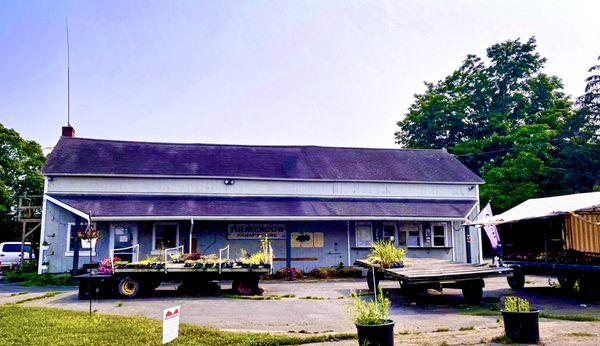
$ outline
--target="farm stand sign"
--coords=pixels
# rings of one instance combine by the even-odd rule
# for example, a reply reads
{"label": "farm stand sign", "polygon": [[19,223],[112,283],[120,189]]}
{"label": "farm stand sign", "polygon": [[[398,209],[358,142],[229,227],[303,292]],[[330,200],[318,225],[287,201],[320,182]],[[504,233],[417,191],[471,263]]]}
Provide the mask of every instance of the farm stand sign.
{"label": "farm stand sign", "polygon": [[176,306],[171,308],[163,310],[163,345],[171,341],[172,341],[178,337],[180,316],[181,308],[180,306]]}
{"label": "farm stand sign", "polygon": [[262,237],[266,236],[270,239],[286,239],[286,228],[285,224],[228,224],[227,239],[258,239]]}

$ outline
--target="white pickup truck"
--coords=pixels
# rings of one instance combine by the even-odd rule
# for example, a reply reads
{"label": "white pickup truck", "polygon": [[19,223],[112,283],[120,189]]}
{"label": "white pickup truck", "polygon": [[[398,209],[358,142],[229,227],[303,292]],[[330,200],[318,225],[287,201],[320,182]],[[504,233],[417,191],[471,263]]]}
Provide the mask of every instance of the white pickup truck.
{"label": "white pickup truck", "polygon": [[[21,242],[2,242],[0,245],[0,267],[9,267],[19,265],[21,261]],[[23,247],[25,260],[34,259],[35,255],[30,258],[31,249],[31,245],[29,242],[25,242]]]}

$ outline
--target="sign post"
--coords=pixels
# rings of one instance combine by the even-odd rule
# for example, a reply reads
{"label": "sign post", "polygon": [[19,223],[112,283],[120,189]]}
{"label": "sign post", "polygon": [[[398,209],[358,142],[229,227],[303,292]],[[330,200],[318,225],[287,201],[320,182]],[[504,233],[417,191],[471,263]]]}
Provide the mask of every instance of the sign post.
{"label": "sign post", "polygon": [[177,338],[178,336],[180,318],[181,306],[176,306],[174,307],[163,310],[163,336],[162,343],[165,344]]}

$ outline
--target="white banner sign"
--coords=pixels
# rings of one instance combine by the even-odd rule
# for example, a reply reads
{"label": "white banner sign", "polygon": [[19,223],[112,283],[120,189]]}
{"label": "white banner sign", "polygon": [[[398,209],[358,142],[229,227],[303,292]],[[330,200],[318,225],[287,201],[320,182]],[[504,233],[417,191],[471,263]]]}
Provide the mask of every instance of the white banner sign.
{"label": "white banner sign", "polygon": [[180,315],[181,310],[180,306],[176,306],[171,308],[163,310],[163,345],[177,338],[179,329]]}
{"label": "white banner sign", "polygon": [[286,239],[286,229],[285,224],[228,224],[227,239],[259,239],[262,237],[266,236],[270,239]]}

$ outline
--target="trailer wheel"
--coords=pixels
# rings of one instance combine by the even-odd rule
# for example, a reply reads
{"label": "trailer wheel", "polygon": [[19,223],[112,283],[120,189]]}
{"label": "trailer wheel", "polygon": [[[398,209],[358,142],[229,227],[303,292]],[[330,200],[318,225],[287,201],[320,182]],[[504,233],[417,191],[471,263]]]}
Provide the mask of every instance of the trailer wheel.
{"label": "trailer wheel", "polygon": [[462,288],[463,297],[468,304],[478,305],[481,303],[483,296],[483,280],[477,280],[471,281],[465,283]]}
{"label": "trailer wheel", "polygon": [[375,282],[374,284],[373,277],[373,270],[369,269],[371,270],[368,270],[366,278],[367,284],[369,291],[374,291],[375,287],[379,288],[380,276],[376,274],[375,277]]}
{"label": "trailer wheel", "polygon": [[572,291],[574,287],[576,281],[576,277],[566,274],[559,274],[557,277],[561,289],[568,292]]}
{"label": "trailer wheel", "polygon": [[258,286],[258,278],[254,278],[250,279],[241,279],[243,280],[238,279],[234,280],[232,284],[232,288],[235,293],[240,295],[244,295],[261,294],[262,290]]}
{"label": "trailer wheel", "polygon": [[578,282],[579,287],[579,291],[582,296],[586,298],[591,298],[596,297],[599,292],[600,294],[600,280],[591,277],[591,275],[581,277]]}
{"label": "trailer wheel", "polygon": [[125,277],[118,282],[117,290],[120,296],[127,298],[134,298],[140,293],[142,284],[140,280],[132,277]]}
{"label": "trailer wheel", "polygon": [[512,276],[507,276],[507,281],[510,287],[515,290],[520,290],[524,288],[525,282],[525,276],[522,271],[516,268],[513,268],[513,272]]}

